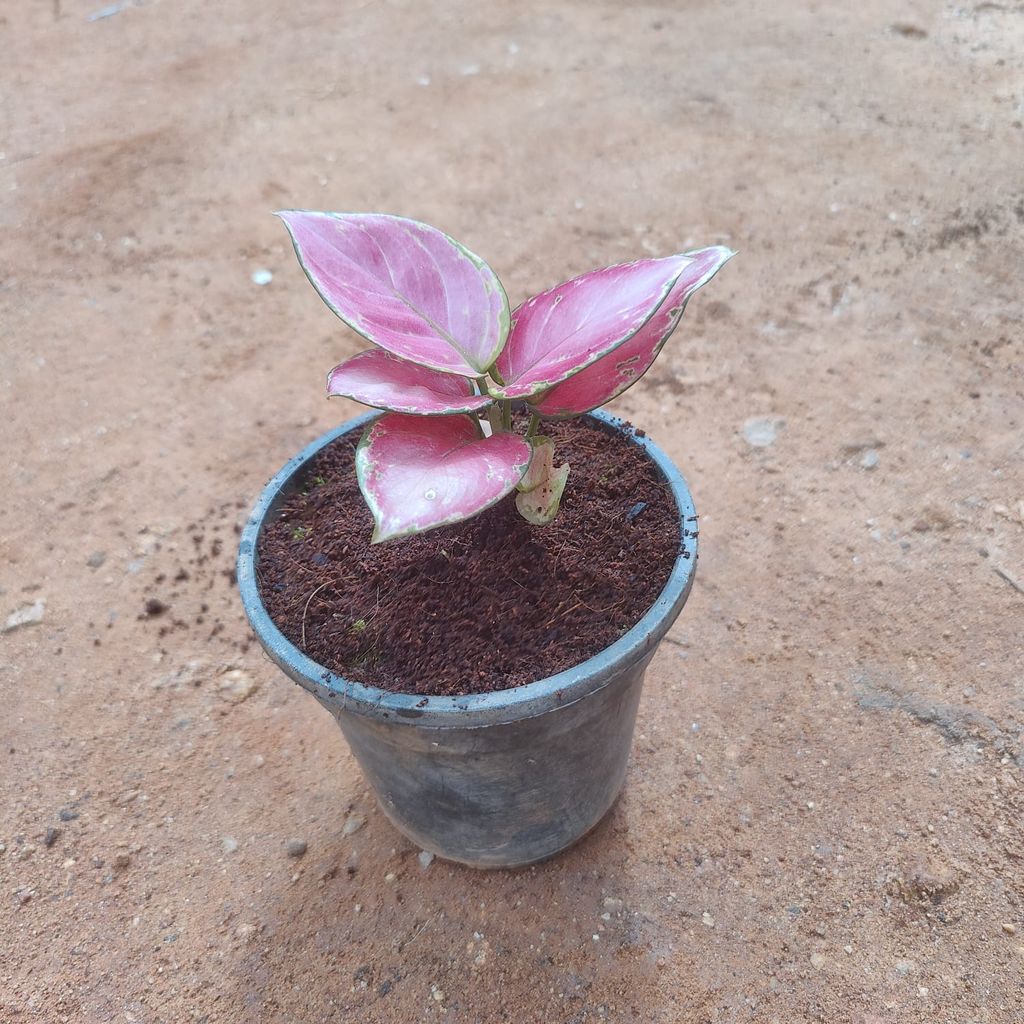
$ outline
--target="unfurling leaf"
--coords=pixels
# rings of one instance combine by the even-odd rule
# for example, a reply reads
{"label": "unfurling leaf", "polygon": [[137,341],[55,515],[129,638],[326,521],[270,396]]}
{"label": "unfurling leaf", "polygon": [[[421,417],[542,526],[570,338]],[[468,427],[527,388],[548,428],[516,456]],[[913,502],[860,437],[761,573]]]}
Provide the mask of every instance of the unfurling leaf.
{"label": "unfurling leaf", "polygon": [[530,491],[516,494],[516,506],[521,515],[530,523],[536,525],[544,525],[552,521],[557,514],[571,465],[565,462],[561,467],[551,470],[546,479]]}
{"label": "unfurling leaf", "polygon": [[497,398],[528,398],[569,378],[630,339],[656,313],[692,260],[685,254],[659,259],[648,259],[594,271],[557,286],[526,301],[513,312],[509,340],[496,361],[503,385],[490,390]]}
{"label": "unfurling leaf", "polygon": [[530,443],[520,435],[505,432],[483,438],[478,420],[466,415],[423,417],[389,412],[367,426],[356,453],[356,471],[361,491],[375,519],[374,543],[408,535],[464,520],[487,508],[512,491],[524,474],[531,457]]}
{"label": "unfurling leaf", "polygon": [[533,450],[533,454],[528,468],[522,479],[517,486],[517,490],[525,493],[533,490],[548,479],[552,472],[555,447],[553,442],[548,437],[536,436],[530,439]]}
{"label": "unfurling leaf", "polygon": [[485,262],[439,230],[413,220],[388,215],[285,211],[279,214],[287,226],[302,268],[327,305],[353,329],[385,350],[427,367],[471,377],[481,376],[492,364],[505,343],[509,322],[508,301],[501,284]]}
{"label": "unfurling leaf", "polygon": [[472,384],[467,378],[418,365],[378,349],[374,349],[357,354],[332,370],[328,376],[327,395],[348,397],[369,406],[415,415],[441,415],[479,410],[491,404],[490,396],[476,394]]}
{"label": "unfurling leaf", "polygon": [[589,411],[609,401],[627,389],[647,371],[680,321],[687,302],[694,292],[707,283],[735,253],[720,245],[685,254],[690,261],[678,278],[668,296],[652,317],[627,341],[579,372],[529,402],[531,409],[542,416],[553,418],[569,417]]}

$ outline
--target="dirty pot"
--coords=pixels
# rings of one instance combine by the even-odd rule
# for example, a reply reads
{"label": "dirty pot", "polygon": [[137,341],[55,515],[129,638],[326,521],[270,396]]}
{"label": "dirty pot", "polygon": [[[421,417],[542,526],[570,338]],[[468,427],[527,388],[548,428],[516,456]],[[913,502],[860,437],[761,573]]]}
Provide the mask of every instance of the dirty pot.
{"label": "dirty pot", "polygon": [[237,574],[242,600],[255,634],[272,660],[293,680],[311,693],[337,720],[363,772],[392,823],[422,849],[476,867],[519,867],[552,856],[572,844],[602,820],[622,788],[645,671],[657,646],[682,609],[692,585],[697,556],[697,520],[686,483],[667,456],[647,438],[636,436],[608,413],[589,414],[602,428],[641,447],[669,484],[679,510],[680,552],[661,595],[638,623],[613,644],[585,662],[550,677],[510,689],[476,695],[435,697],[394,693],[340,677],[310,659],[281,634],[264,607],[255,581],[259,532],[302,478],[305,465],[325,446],[348,431],[360,431],[377,413],[360,416],[321,436],[285,465],[264,490],[241,536]]}

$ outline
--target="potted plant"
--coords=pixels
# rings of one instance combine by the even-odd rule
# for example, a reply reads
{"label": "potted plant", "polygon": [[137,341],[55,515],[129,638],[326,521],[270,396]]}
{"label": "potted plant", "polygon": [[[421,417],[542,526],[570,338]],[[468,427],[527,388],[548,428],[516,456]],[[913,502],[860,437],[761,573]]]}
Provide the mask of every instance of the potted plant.
{"label": "potted plant", "polygon": [[721,246],[615,266],[583,275],[531,298],[511,313],[504,290],[488,264],[443,233],[416,221],[387,215],[281,212],[307,278],[334,313],[374,345],[331,370],[327,390],[378,409],[327,433],[290,461],[264,490],[241,536],[237,575],[243,603],[258,639],[273,660],[335,716],[389,820],[421,847],[446,858],[481,867],[520,866],[551,856],[577,840],[603,817],[622,788],[645,667],[689,595],[697,554],[696,515],[684,480],[668,458],[643,434],[596,410],[646,373],[679,321],[688,300],[734,254]]}

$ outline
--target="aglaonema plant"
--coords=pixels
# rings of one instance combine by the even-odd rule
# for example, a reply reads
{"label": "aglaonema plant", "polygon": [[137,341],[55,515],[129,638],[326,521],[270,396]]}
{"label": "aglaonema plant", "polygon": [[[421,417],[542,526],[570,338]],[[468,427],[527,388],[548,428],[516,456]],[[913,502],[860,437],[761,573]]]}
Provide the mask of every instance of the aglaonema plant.
{"label": "aglaonema plant", "polygon": [[[530,522],[542,526],[555,516],[571,467],[556,464],[554,443],[539,431],[542,419],[575,417],[601,406],[626,390],[648,370],[679,322],[689,298],[734,255],[722,245],[592,271],[532,297],[511,312],[503,285],[485,262],[446,234],[423,223],[391,215],[285,211],[279,214],[287,226],[303,270],[326,304],[347,324],[375,346],[338,365],[328,374],[327,395],[343,396],[386,411],[366,428],[357,448],[356,470],[360,488],[375,521],[373,543],[404,537],[472,517],[517,489],[516,508]],[[531,415],[524,434],[513,429],[512,403],[524,403]]]}

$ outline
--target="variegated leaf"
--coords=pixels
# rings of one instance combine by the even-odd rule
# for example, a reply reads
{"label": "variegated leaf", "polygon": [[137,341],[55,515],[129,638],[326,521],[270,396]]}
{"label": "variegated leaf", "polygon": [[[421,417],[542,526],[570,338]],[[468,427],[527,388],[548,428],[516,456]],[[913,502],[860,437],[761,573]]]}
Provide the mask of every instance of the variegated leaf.
{"label": "variegated leaf", "polygon": [[539,294],[519,306],[513,314],[510,336],[496,363],[503,385],[490,390],[497,398],[528,398],[574,375],[630,339],[660,307],[691,260],[684,254],[665,258],[642,260],[594,271]]}
{"label": "variegated leaf", "polygon": [[679,323],[687,302],[694,292],[707,283],[735,253],[719,245],[685,254],[690,260],[665,300],[653,316],[627,341],[579,372],[529,401],[531,410],[545,417],[562,418],[577,415],[601,406],[630,387],[648,370]]}
{"label": "variegated leaf", "polygon": [[372,349],[358,354],[333,369],[328,375],[327,392],[329,396],[344,396],[373,407],[415,415],[439,415],[480,410],[493,402],[489,396],[476,394],[472,382],[465,377],[421,366],[378,349]]}
{"label": "variegated leaf", "polygon": [[483,260],[437,229],[410,219],[380,214],[348,214],[283,210],[279,215],[286,223],[302,268],[327,305],[352,328],[377,345],[401,357],[438,370],[474,377],[482,375],[493,363],[506,339],[509,322],[508,298],[494,273]]}
{"label": "variegated leaf", "polygon": [[500,433],[484,438],[478,421],[467,415],[436,417],[425,417],[386,413],[366,428],[356,453],[356,470],[360,488],[375,520],[374,543],[406,536],[464,520],[488,508],[514,489],[525,471],[531,458],[531,447],[524,437],[511,433]]}

